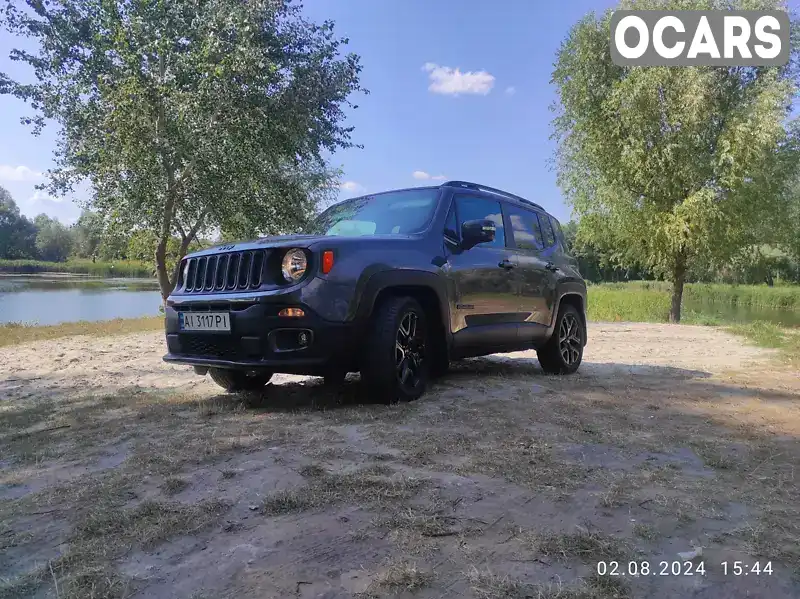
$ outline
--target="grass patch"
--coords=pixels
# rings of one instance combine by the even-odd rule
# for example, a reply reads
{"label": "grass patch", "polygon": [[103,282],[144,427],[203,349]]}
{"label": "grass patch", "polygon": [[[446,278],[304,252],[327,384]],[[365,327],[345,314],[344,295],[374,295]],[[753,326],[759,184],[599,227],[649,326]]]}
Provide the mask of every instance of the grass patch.
{"label": "grass patch", "polygon": [[[690,302],[724,304],[735,306],[789,310],[800,308],[800,285],[781,285],[770,287],[766,285],[738,285],[695,283],[689,283],[684,286],[683,300]],[[663,281],[633,281],[622,283],[604,283],[591,286],[592,295],[609,291],[633,292],[641,297],[666,298],[665,310],[669,311],[669,298],[672,288],[671,283]]]}
{"label": "grass patch", "polygon": [[148,550],[176,536],[195,533],[215,523],[229,507],[219,500],[210,500],[191,505],[174,502],[145,501],[134,507],[122,507],[123,489],[117,488],[117,496],[99,495],[89,509],[77,515],[67,552],[61,557],[22,577],[4,581],[0,588],[0,599],[23,596],[34,593],[47,584],[58,588],[57,596],[63,599],[115,599],[128,596],[133,590],[132,582],[116,570],[114,562],[136,548]]}
{"label": "grass patch", "polygon": [[[635,282],[592,285],[589,290],[587,311],[589,320],[617,322],[667,322],[670,306],[670,287],[668,283],[639,281]],[[684,292],[684,304],[691,301],[712,304],[788,310],[800,310],[800,286],[780,286],[776,287],[688,284]],[[738,323],[717,314],[709,314],[684,307],[681,322],[685,324],[720,326],[727,326],[727,330],[763,347],[778,349],[789,362],[795,363],[800,362],[800,332],[770,322],[759,320],[747,323]]]}
{"label": "grass patch", "polygon": [[387,563],[367,590],[367,596],[385,596],[378,591],[388,591],[394,593],[410,592],[412,593],[430,585],[433,580],[433,573],[428,570],[421,568],[415,563],[404,559]]}
{"label": "grass patch", "polygon": [[181,478],[177,477],[167,477],[161,487],[163,492],[168,495],[174,495],[179,493],[188,487],[189,483],[185,480]]}
{"label": "grass patch", "polygon": [[481,599],[628,599],[632,595],[625,581],[618,577],[600,577],[595,574],[567,585],[561,583],[551,584],[528,584],[506,575],[499,575],[487,570],[479,570],[474,567],[466,574],[474,594]]}
{"label": "grass patch", "polygon": [[20,274],[58,273],[84,274],[102,277],[118,277],[147,278],[153,277],[154,267],[149,263],[134,261],[119,261],[107,262],[78,259],[72,259],[65,262],[51,262],[32,260],[14,260],[0,259],[0,272]]}
{"label": "grass patch", "polygon": [[154,316],[131,319],[119,319],[89,322],[85,321],[42,326],[16,323],[8,323],[0,326],[0,347],[20,344],[35,341],[54,339],[78,335],[105,336],[134,333],[146,331],[161,330],[164,326],[164,316]]}
{"label": "grass patch", "polygon": [[560,559],[576,558],[587,563],[603,560],[610,560],[623,561],[632,553],[629,546],[619,538],[604,534],[597,531],[591,531],[582,528],[574,533],[554,533],[532,534],[525,539],[530,548],[542,555],[550,556]]}
{"label": "grass patch", "polygon": [[390,479],[373,475],[368,468],[352,472],[316,474],[306,487],[278,491],[266,497],[262,502],[261,511],[263,515],[274,516],[301,512],[346,501],[364,504],[377,504],[390,503],[410,499],[426,484],[425,480],[406,477],[395,477]]}
{"label": "grass patch", "polygon": [[756,345],[769,348],[778,349],[786,360],[793,363],[800,363],[800,330],[784,329],[774,324],[761,321],[757,321],[747,324],[738,324],[727,328],[730,332],[744,337]]}
{"label": "grass patch", "polygon": [[651,541],[656,540],[659,536],[657,530],[653,527],[649,525],[641,523],[635,523],[632,529],[633,535],[644,540]]}

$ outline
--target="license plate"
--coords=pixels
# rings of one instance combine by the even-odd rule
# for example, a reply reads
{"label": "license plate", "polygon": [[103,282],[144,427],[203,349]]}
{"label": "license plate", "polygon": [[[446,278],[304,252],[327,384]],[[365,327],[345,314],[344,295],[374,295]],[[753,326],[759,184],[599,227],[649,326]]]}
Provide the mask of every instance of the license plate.
{"label": "license plate", "polygon": [[230,332],[230,326],[229,313],[225,312],[198,312],[194,313],[188,312],[179,312],[179,328],[183,331],[217,331]]}

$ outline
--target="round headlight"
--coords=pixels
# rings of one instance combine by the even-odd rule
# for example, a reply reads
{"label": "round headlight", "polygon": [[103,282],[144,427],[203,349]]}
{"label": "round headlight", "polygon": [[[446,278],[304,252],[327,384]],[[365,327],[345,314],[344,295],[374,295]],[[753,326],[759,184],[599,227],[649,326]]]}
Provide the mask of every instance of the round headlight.
{"label": "round headlight", "polygon": [[307,266],[307,260],[305,252],[300,249],[290,249],[285,254],[282,261],[282,272],[284,279],[288,282],[296,282],[300,280],[306,272]]}

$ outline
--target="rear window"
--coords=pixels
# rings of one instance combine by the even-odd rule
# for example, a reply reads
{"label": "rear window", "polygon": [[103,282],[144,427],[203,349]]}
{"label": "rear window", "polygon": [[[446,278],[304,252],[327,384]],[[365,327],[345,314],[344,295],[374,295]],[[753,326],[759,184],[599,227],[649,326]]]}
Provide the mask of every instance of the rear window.
{"label": "rear window", "polygon": [[541,250],[543,247],[543,242],[539,224],[536,213],[524,210],[517,207],[508,205],[504,207],[508,210],[515,246],[520,249],[533,250]]}
{"label": "rear window", "polygon": [[567,246],[565,238],[559,222],[555,218],[551,216],[550,218],[551,224],[556,236],[558,242],[563,252],[568,252],[569,248]]}
{"label": "rear window", "polygon": [[542,232],[544,243],[544,248],[546,249],[554,246],[556,242],[556,238],[551,225],[550,220],[548,216],[544,214],[539,214],[539,220]]}

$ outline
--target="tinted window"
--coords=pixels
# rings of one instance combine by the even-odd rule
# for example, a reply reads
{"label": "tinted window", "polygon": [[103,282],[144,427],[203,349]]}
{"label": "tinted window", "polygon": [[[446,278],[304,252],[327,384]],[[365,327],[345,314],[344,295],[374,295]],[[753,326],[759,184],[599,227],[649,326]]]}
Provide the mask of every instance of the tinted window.
{"label": "tinted window", "polygon": [[310,232],[323,235],[352,236],[364,236],[384,234],[410,234],[422,231],[428,224],[436,207],[439,188],[421,188],[391,192],[351,199],[332,206],[319,215],[313,223]]}
{"label": "tinted window", "polygon": [[455,241],[458,241],[460,237],[458,233],[458,229],[455,211],[455,203],[450,208],[450,209],[445,222],[444,234],[451,239]]}
{"label": "tinted window", "polygon": [[542,236],[539,225],[538,219],[535,213],[523,210],[513,206],[507,206],[506,208],[509,212],[513,237],[516,247],[520,249],[526,249],[539,250],[543,248]]}
{"label": "tinted window", "polygon": [[465,222],[471,220],[490,220],[494,222],[496,226],[496,235],[493,242],[479,244],[480,247],[504,247],[505,241],[503,218],[499,201],[494,201],[482,198],[466,196],[456,196],[456,201],[458,212],[459,228]]}
{"label": "tinted window", "polygon": [[539,220],[542,231],[544,242],[544,248],[549,248],[556,244],[556,239],[550,223],[550,220],[547,215],[543,214],[539,214]]}
{"label": "tinted window", "polygon": [[563,252],[567,252],[569,251],[566,245],[566,242],[561,228],[559,223],[556,219],[551,216],[550,219],[551,224],[556,237]]}

